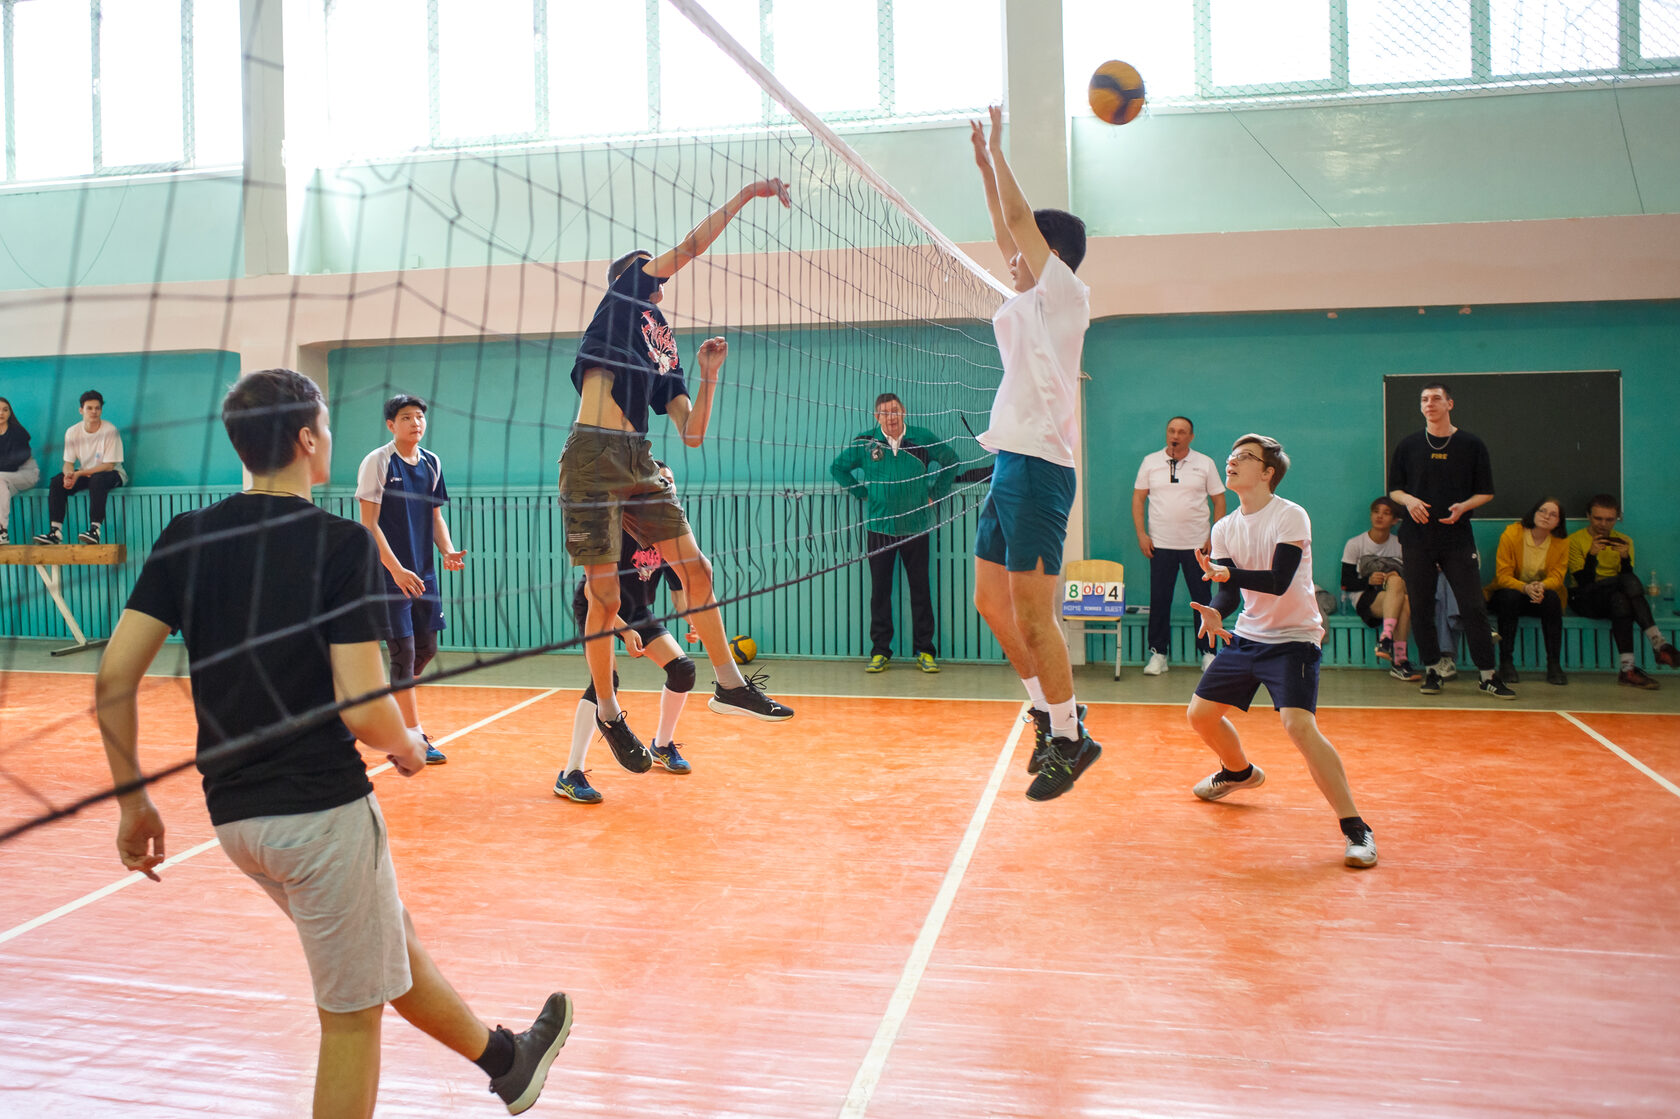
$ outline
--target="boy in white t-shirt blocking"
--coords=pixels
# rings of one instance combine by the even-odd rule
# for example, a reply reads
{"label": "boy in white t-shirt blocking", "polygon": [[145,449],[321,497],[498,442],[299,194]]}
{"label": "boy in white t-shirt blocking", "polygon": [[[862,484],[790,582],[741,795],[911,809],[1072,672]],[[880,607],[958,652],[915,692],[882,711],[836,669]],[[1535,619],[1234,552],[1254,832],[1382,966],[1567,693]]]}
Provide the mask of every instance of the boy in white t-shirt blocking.
{"label": "boy in white t-shirt blocking", "polygon": [[1063,795],[1102,752],[1086,732],[1074,697],[1071,664],[1057,617],[1063,549],[1076,486],[1078,380],[1083,339],[1089,320],[1089,288],[1073,274],[1085,255],[1085,223],[1063,210],[1032,210],[1010,169],[1001,146],[1002,107],[991,106],[989,143],[980,121],[972,122],[972,141],[997,245],[1008,262],[1016,292],[992,317],[1004,371],[986,430],[977,439],[997,456],[990,487],[977,527],[975,603],[1027,690],[1037,737],[1027,767],[1035,776],[1025,795],[1038,802]]}
{"label": "boy in white t-shirt blocking", "polygon": [[[1247,759],[1229,713],[1232,708],[1247,711],[1260,685],[1265,684],[1285,729],[1305,759],[1314,782],[1336,812],[1346,841],[1344,859],[1347,866],[1363,868],[1377,864],[1373,833],[1358,814],[1339,754],[1316,726],[1316,709],[1323,629],[1311,575],[1311,525],[1305,509],[1273,493],[1290,466],[1280,442],[1269,437],[1249,433],[1235,443],[1226,465],[1226,486],[1240,498],[1240,509],[1217,522],[1212,531],[1212,560],[1199,556],[1206,578],[1219,586],[1211,604],[1192,603],[1204,634],[1228,642],[1201,678],[1187,712],[1191,725],[1219,758],[1222,768],[1193,787],[1197,798],[1218,801],[1236,790],[1263,785],[1265,773]],[[1233,634],[1224,629],[1223,618],[1237,606],[1240,589],[1243,608]]]}

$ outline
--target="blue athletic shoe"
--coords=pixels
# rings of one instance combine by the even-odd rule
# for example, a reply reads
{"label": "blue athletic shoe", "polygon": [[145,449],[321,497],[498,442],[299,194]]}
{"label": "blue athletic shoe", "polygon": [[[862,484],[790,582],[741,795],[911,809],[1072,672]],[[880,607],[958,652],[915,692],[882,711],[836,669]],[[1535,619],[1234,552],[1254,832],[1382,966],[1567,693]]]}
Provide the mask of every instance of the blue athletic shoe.
{"label": "blue athletic shoe", "polygon": [[678,748],[679,744],[673,742],[666,745],[653,745],[650,749],[653,760],[671,772],[679,774],[686,774],[691,772],[691,764],[681,756]]}
{"label": "blue athletic shoe", "polygon": [[432,743],[428,736],[421,734],[427,745],[426,760],[426,765],[434,765],[447,763],[447,756]]}
{"label": "blue athletic shoe", "polygon": [[579,803],[596,804],[603,802],[602,794],[591,786],[582,770],[574,770],[569,772],[563,772],[558,776],[554,786],[555,795],[567,798]]}

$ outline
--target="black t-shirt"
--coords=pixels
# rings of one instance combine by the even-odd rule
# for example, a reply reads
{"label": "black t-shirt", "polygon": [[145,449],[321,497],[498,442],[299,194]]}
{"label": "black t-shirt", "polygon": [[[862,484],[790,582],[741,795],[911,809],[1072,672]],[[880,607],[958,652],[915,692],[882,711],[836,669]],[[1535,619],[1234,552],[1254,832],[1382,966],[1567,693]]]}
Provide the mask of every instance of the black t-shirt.
{"label": "black t-shirt", "polygon": [[0,471],[17,471],[32,455],[30,434],[14,416],[10,421],[7,431],[0,434]]}
{"label": "black t-shirt", "polygon": [[611,283],[581,341],[572,373],[573,384],[581,391],[586,370],[601,367],[613,374],[611,396],[638,433],[647,434],[649,409],[664,416],[671,400],[688,394],[673,333],[658,308],[647,300],[664,281],[648,274],[638,261]]}
{"label": "black t-shirt", "polygon": [[244,494],[174,517],[154,545],[126,605],[181,631],[187,648],[198,729],[199,768],[213,825],[249,818],[321,811],[349,803],[373,791],[353,736],[336,714],[234,755],[205,760],[204,754],[222,743],[335,702],[328,645],[374,641],[381,636],[382,569],[372,535],[361,525],[329,514],[297,497]]}
{"label": "black t-shirt", "polygon": [[[642,548],[629,533],[623,533],[619,566],[620,605],[619,614],[627,624],[637,625],[652,618],[655,596],[662,582],[674,591],[682,591],[682,583],[672,568],[663,561],[655,546]],[[585,627],[588,609],[586,590],[587,579],[577,585],[572,603],[574,618],[580,633]]]}
{"label": "black t-shirt", "polygon": [[1459,428],[1442,447],[1440,439],[1420,430],[1404,437],[1395,448],[1389,471],[1388,491],[1402,490],[1428,503],[1429,524],[1419,525],[1405,512],[1397,523],[1403,540],[1415,543],[1473,541],[1471,522],[1475,511],[1466,512],[1453,525],[1439,523],[1450,514],[1449,506],[1477,494],[1492,494],[1494,486],[1490,457],[1486,445],[1474,434]]}

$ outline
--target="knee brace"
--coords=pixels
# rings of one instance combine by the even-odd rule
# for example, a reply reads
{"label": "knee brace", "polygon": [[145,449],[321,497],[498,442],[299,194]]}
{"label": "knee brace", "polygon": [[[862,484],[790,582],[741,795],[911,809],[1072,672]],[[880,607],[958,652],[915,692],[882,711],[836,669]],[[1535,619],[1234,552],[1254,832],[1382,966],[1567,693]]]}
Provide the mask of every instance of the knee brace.
{"label": "knee brace", "polygon": [[695,686],[697,675],[696,663],[685,655],[680,655],[665,666],[666,680],[665,686],[669,691],[680,694],[690,692]]}
{"label": "knee brace", "polygon": [[[598,698],[593,681],[591,679],[582,696],[582,700],[598,705]],[[619,676],[615,669],[613,675],[613,687],[616,694],[619,686]]]}
{"label": "knee brace", "polygon": [[416,633],[412,640],[412,674],[417,678],[436,656],[438,645],[436,631],[430,631],[423,634]]}
{"label": "knee brace", "polygon": [[388,643],[391,671],[391,682],[396,684],[414,678],[415,654],[415,642],[412,636],[390,638]]}

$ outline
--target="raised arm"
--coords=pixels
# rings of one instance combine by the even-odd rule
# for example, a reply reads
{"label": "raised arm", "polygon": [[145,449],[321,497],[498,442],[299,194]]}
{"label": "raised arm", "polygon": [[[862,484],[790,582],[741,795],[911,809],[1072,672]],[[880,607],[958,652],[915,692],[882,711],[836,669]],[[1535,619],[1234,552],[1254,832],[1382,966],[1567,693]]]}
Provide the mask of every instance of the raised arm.
{"label": "raised arm", "polygon": [[998,191],[995,176],[982,125],[979,121],[971,121],[971,142],[985,193],[988,211],[996,243],[1006,262],[1013,258],[1017,251],[1014,240],[1008,232]]}
{"label": "raised arm", "polygon": [[727,341],[721,337],[715,337],[702,342],[698,352],[700,383],[695,397],[677,396],[670,401],[667,411],[684,445],[696,449],[702,444],[708,427],[721,367],[727,356]]}
{"label": "raised arm", "polygon": [[678,246],[643,264],[644,272],[661,279],[669,279],[689,263],[704,253],[745,205],[754,198],[777,197],[785,208],[792,208],[787,186],[779,179],[772,178],[750,184],[742,188],[728,203],[714,211],[698,224]]}
{"label": "raised arm", "polygon": [[989,151],[994,167],[994,173],[1004,226],[1035,281],[1041,276],[1051,250],[1039,230],[1031,207],[1018,184],[1002,150],[1001,131],[1002,113],[1001,106],[989,106],[992,130],[989,140]]}

